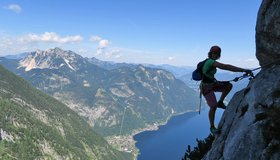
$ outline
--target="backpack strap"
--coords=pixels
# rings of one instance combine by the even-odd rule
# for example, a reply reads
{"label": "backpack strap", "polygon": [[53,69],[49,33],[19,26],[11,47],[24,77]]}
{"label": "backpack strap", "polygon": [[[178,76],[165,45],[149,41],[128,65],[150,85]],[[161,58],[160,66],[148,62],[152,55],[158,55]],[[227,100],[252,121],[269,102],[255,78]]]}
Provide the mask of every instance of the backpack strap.
{"label": "backpack strap", "polygon": [[199,88],[200,92],[199,90],[200,94],[199,92],[199,103],[198,110],[200,115],[201,110],[202,96],[202,83],[200,83]]}
{"label": "backpack strap", "polygon": [[[203,61],[203,65],[201,66],[202,80],[203,82],[203,78],[205,77],[205,74],[203,74],[203,68],[206,62],[209,58],[207,58]],[[210,70],[206,71],[209,72],[209,71]],[[206,77],[207,77],[207,76],[206,75]]]}

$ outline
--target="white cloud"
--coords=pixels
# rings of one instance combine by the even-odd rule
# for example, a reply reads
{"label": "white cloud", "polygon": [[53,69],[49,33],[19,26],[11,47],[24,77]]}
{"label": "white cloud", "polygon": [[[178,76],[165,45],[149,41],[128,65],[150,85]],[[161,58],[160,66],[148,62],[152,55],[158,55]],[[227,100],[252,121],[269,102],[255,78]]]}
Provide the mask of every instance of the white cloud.
{"label": "white cloud", "polygon": [[[46,33],[38,34],[28,34],[20,36],[14,36],[8,35],[4,33],[0,33],[0,55],[13,54],[31,51],[38,49],[46,49],[54,47],[61,47],[73,49],[78,47],[76,46],[82,44],[80,43],[76,45],[72,44],[75,43],[82,41],[83,39],[84,38],[79,35],[63,36],[58,35],[57,33],[51,32],[44,32]],[[83,50],[85,51],[80,51],[80,53],[84,53],[85,54],[90,52]]]}
{"label": "white cloud", "polygon": [[103,50],[101,49],[97,49],[95,55],[96,56],[102,55],[103,54]]}
{"label": "white cloud", "polygon": [[77,52],[82,55],[88,54],[90,52],[86,49],[82,48],[77,51]]}
{"label": "white cloud", "polygon": [[111,56],[113,52],[116,52],[111,50],[109,46],[111,43],[109,40],[101,38],[102,37],[98,36],[94,35],[96,36],[91,36],[90,39],[91,42],[97,43],[97,46],[95,56],[99,56],[104,55],[102,56],[110,57],[110,54]]}
{"label": "white cloud", "polygon": [[90,41],[95,42],[97,42],[102,40],[102,38],[98,36],[91,36],[90,39]]}
{"label": "white cloud", "polygon": [[122,54],[118,54],[114,56],[116,57],[114,58],[120,58],[124,56]]}
{"label": "white cloud", "polygon": [[99,41],[98,47],[99,49],[103,49],[107,47],[108,47],[109,43],[109,41],[104,39],[104,40]]}
{"label": "white cloud", "polygon": [[46,32],[40,35],[36,34],[29,34],[22,37],[19,40],[23,42],[45,42],[62,43],[60,44],[68,43],[79,42],[83,40],[83,37],[79,35],[69,36],[62,37],[56,33],[54,32]]}
{"label": "white cloud", "polygon": [[9,5],[4,7],[4,8],[12,11],[16,13],[20,13],[22,10],[21,6],[17,4],[11,4]]}
{"label": "white cloud", "polygon": [[[5,37],[1,37],[0,40],[0,55],[4,55],[17,53],[21,53],[27,51],[29,49],[31,49],[25,44],[24,44],[17,40],[17,38],[8,36],[8,38],[6,35]],[[32,47],[37,47],[34,45],[32,45]]]}
{"label": "white cloud", "polygon": [[109,58],[120,58],[124,56],[121,54],[121,50],[119,49],[113,49],[109,50],[107,53],[106,51],[106,56]]}
{"label": "white cloud", "polygon": [[124,56],[120,53],[121,51],[121,49],[112,48],[110,45],[111,45],[111,42],[110,41],[106,39],[102,39],[101,37],[97,36],[92,36],[90,39],[90,41],[97,43],[96,51],[95,56],[103,57],[104,58],[120,58]]}
{"label": "white cloud", "polygon": [[173,59],[174,61],[174,57],[170,57],[172,56],[168,57],[168,60],[172,61]]}

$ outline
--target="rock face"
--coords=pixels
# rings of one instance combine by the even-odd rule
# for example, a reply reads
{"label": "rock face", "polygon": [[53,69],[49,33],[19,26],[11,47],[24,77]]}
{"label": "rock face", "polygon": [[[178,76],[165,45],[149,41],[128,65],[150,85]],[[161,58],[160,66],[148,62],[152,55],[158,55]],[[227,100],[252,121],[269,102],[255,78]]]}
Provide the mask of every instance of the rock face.
{"label": "rock face", "polygon": [[[262,70],[255,79],[251,81],[247,88],[237,93],[230,102],[218,126],[222,128],[222,133],[216,137],[211,149],[203,159],[227,159],[236,160],[241,158],[244,159],[276,159],[280,157],[280,152],[279,147],[280,143],[279,130],[275,127],[279,127],[280,113],[280,66],[274,66],[270,68]],[[277,137],[274,133],[279,135]]]}
{"label": "rock face", "polygon": [[222,129],[221,134],[216,136],[211,149],[202,159],[217,160],[227,159],[234,160],[244,159],[248,160],[263,159],[263,160],[270,159],[279,159],[280,155],[280,83],[280,4],[280,0],[263,0],[258,16],[256,30],[256,43],[257,51],[256,55],[260,63],[263,68],[256,77],[256,78],[252,80],[246,88],[235,94],[224,113],[219,125]]}
{"label": "rock face", "polygon": [[256,28],[256,55],[258,59],[261,66],[268,65],[271,63],[276,63],[280,64],[280,32],[280,1],[278,0],[263,0],[262,4],[259,10]]}

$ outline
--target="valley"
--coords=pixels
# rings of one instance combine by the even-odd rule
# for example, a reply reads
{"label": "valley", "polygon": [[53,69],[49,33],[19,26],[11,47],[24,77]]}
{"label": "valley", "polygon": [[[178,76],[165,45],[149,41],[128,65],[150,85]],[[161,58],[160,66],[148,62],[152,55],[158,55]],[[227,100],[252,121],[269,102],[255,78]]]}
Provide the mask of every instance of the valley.
{"label": "valley", "polygon": [[175,77],[171,72],[155,67],[151,68],[138,64],[123,64],[121,65],[98,61],[83,57],[71,51],[63,50],[59,48],[56,48],[43,51],[39,50],[28,53],[23,57],[18,59],[0,58],[0,63],[8,69],[18,75],[22,77],[35,87],[62,102],[85,119],[94,131],[106,138],[108,142],[118,150],[136,155],[138,154],[133,137],[137,133],[148,130],[155,130],[160,125],[165,124],[172,115],[193,111],[197,109],[198,99],[197,92],[190,88],[183,82]]}

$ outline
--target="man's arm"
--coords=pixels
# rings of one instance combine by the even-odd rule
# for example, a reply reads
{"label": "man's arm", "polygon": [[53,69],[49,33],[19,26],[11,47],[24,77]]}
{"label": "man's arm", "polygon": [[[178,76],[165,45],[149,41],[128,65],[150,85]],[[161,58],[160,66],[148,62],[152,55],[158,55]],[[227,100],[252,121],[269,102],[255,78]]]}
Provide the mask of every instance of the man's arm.
{"label": "man's arm", "polygon": [[250,70],[241,68],[228,64],[218,63],[220,62],[215,61],[213,64],[213,66],[223,70],[226,70],[234,72],[247,72],[245,73],[250,72],[248,71]]}

